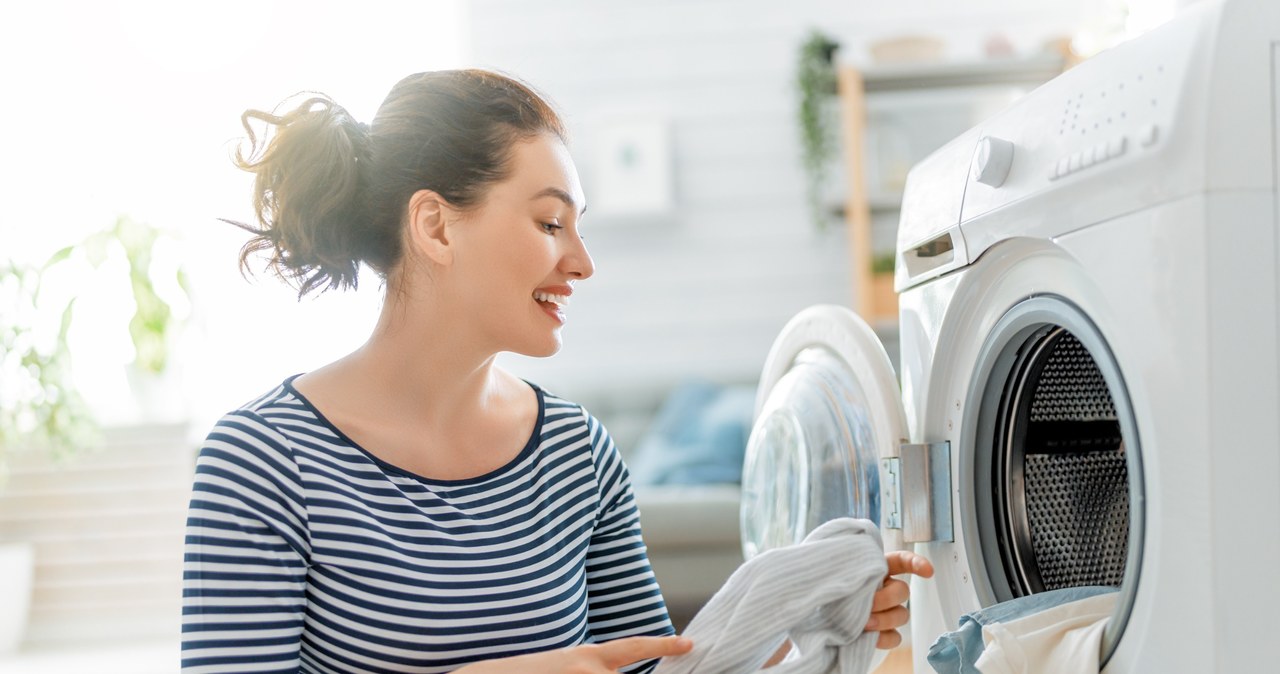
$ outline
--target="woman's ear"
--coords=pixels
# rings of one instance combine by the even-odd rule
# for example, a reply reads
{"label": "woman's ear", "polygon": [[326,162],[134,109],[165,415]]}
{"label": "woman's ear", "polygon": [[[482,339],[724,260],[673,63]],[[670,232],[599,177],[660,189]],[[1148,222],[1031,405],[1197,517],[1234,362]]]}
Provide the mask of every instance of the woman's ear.
{"label": "woman's ear", "polygon": [[450,265],[453,260],[453,250],[447,226],[450,220],[455,217],[455,211],[442,196],[431,190],[424,189],[416,192],[410,197],[408,208],[408,242],[415,250],[439,265]]}

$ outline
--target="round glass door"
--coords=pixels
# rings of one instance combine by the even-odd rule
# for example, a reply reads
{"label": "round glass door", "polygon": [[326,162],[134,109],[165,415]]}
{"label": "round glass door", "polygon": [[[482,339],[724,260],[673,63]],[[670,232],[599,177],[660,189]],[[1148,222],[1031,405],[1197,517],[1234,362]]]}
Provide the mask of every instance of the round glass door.
{"label": "round glass door", "polygon": [[[879,482],[879,445],[887,439],[878,437],[871,405],[848,361],[826,346],[809,346],[799,351],[773,387],[758,414],[749,439],[744,462],[741,518],[744,552],[747,559],[766,550],[798,543],[813,529],[831,519],[848,516],[868,519],[880,525]],[[893,390],[893,405],[900,405]],[[896,444],[897,436],[887,440]]]}

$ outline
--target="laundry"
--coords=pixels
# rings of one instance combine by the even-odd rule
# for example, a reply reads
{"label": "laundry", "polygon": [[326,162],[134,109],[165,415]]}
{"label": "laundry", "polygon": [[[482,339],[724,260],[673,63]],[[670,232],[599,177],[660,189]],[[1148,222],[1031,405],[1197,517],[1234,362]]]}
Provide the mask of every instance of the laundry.
{"label": "laundry", "polygon": [[[929,649],[928,662],[938,674],[992,674],[1012,671],[1069,672],[1097,671],[1101,634],[1114,607],[1117,589],[1112,587],[1088,586],[1046,591],[1001,603],[961,616],[957,630],[940,635]],[[1057,666],[1060,656],[1072,664],[1080,660],[1065,647],[1081,648],[1080,634],[1061,635],[1065,631],[1102,623],[1089,633],[1098,639],[1085,655],[1085,669],[1046,669]],[[1035,644],[1028,643],[1021,648],[1010,648],[1008,641],[1026,633]],[[1006,663],[1015,661],[1029,662],[1030,669],[999,669]],[[1054,624],[1063,627],[1058,633],[1065,655],[1054,648]],[[1000,652],[984,659],[992,641]],[[1090,616],[1083,626],[1076,620],[1079,616]]]}
{"label": "laundry", "polygon": [[983,627],[983,639],[987,647],[976,663],[977,669],[984,674],[1082,674],[1099,672],[1102,637],[1115,603],[1115,594],[1093,597],[1052,608],[1030,616],[1009,622],[990,624]]}
{"label": "laundry", "polygon": [[691,622],[683,634],[694,642],[694,649],[688,654],[662,660],[654,674],[738,674],[757,671],[790,636],[796,654],[769,670],[777,674],[861,674],[869,668],[878,634],[864,632],[874,595],[888,571],[879,530],[868,520],[841,518],[820,525],[799,544],[763,552],[742,565]]}

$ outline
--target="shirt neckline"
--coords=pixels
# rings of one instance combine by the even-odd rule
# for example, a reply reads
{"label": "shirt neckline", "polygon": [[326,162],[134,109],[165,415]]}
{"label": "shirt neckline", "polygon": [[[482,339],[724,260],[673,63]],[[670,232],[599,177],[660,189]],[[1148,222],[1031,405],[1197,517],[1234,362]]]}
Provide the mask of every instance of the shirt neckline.
{"label": "shirt neckline", "polygon": [[304,395],[293,384],[294,380],[306,373],[297,373],[286,378],[282,386],[292,395],[327,428],[336,435],[339,439],[365,456],[385,472],[412,478],[428,484],[444,486],[464,486],[480,483],[501,475],[521,462],[535,450],[540,443],[545,414],[545,392],[537,384],[521,379],[534,390],[537,400],[537,414],[534,427],[524,447],[509,461],[499,467],[477,476],[457,479],[442,479],[422,475],[396,465],[381,458],[355,441],[333,423]]}

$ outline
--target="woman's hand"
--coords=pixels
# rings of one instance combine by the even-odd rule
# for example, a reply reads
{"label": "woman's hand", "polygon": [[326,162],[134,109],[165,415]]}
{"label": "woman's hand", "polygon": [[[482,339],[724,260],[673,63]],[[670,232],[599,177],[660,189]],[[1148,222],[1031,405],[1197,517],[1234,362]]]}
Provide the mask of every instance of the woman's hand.
{"label": "woman's hand", "polygon": [[687,653],[692,649],[692,641],[683,637],[671,636],[667,637],[633,637],[614,640],[598,644],[590,644],[556,650],[476,663],[457,670],[454,674],[594,674],[615,673],[622,667],[640,661]]}
{"label": "woman's hand", "polygon": [[902,638],[897,629],[907,623],[909,616],[908,610],[905,604],[909,597],[909,587],[907,583],[892,576],[902,574],[914,574],[924,578],[932,577],[934,570],[928,559],[910,552],[899,551],[886,554],[888,573],[882,585],[874,594],[871,615],[865,631],[880,632],[876,646],[881,649],[892,649],[901,644]]}

